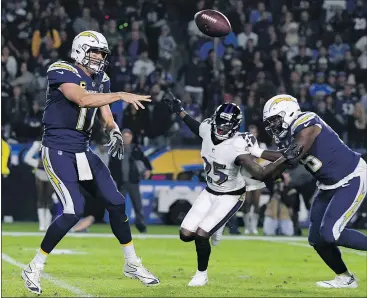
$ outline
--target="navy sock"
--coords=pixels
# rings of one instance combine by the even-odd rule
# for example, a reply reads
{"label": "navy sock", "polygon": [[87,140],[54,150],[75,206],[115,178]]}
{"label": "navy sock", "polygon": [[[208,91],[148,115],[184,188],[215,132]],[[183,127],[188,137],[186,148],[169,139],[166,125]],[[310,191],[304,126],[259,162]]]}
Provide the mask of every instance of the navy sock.
{"label": "navy sock", "polygon": [[119,205],[115,206],[111,205],[113,206],[108,206],[107,209],[109,213],[109,218],[112,231],[121,244],[126,244],[132,241],[131,231],[129,222],[127,217],[125,213],[125,205]]}
{"label": "navy sock", "polygon": [[79,221],[79,217],[73,214],[63,214],[54,220],[48,229],[41,244],[41,249],[45,252],[49,254],[56,246],[72,227]]}
{"label": "navy sock", "polygon": [[340,235],[339,239],[336,242],[337,245],[358,250],[367,251],[367,236],[363,234],[358,231],[351,229],[344,229]]}
{"label": "navy sock", "polygon": [[346,266],[342,259],[340,250],[339,249],[336,245],[332,244],[326,244],[321,246],[314,246],[314,248],[327,265],[337,274],[341,274],[346,272],[347,271],[348,271]]}
{"label": "navy sock", "polygon": [[209,259],[211,252],[211,247],[209,242],[209,238],[207,238],[197,235],[195,238],[195,242],[197,255],[198,269],[200,271],[206,271],[208,267]]}

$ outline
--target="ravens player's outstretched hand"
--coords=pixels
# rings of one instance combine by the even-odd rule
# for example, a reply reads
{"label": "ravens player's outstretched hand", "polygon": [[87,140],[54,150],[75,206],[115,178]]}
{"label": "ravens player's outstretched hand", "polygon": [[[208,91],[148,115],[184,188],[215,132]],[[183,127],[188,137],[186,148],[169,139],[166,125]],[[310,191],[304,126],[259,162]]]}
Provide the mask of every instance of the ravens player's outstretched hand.
{"label": "ravens player's outstretched hand", "polygon": [[292,163],[293,162],[298,161],[297,158],[301,155],[303,150],[303,147],[304,146],[293,143],[295,144],[291,144],[287,149],[282,152],[282,154],[284,157],[285,158]]}
{"label": "ravens player's outstretched hand", "polygon": [[106,144],[103,146],[108,146],[110,147],[108,153],[110,155],[113,157],[115,157],[117,156],[119,160],[123,159],[124,154],[124,150],[123,141],[122,135],[120,131],[116,129],[114,129],[110,131],[110,141]]}
{"label": "ravens player's outstretched hand", "polygon": [[139,95],[131,93],[123,92],[121,92],[122,100],[126,102],[134,105],[135,109],[139,110],[137,109],[141,108],[144,109],[146,108],[142,105],[141,101],[151,102],[151,96],[149,95]]}
{"label": "ravens player's outstretched hand", "polygon": [[170,89],[168,89],[166,94],[165,95],[162,100],[170,109],[172,113],[178,114],[183,111],[184,111],[181,101],[172,93]]}

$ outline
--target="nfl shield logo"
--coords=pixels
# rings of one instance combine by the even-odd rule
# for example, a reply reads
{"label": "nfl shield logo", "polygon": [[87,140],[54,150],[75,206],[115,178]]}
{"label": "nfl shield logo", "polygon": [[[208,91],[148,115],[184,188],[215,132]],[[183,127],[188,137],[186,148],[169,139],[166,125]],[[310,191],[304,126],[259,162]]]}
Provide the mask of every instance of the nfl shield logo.
{"label": "nfl shield logo", "polygon": [[104,87],[102,83],[99,87],[99,92],[102,93],[103,93],[103,92]]}
{"label": "nfl shield logo", "polygon": [[95,82],[92,82],[92,87],[95,87],[96,83],[95,85]]}

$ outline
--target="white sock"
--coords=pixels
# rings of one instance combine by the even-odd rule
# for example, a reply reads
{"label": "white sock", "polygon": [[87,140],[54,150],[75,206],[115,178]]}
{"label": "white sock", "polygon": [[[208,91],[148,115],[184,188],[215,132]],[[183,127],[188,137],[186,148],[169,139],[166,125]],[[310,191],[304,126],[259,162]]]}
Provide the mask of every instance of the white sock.
{"label": "white sock", "polygon": [[207,270],[203,271],[201,271],[197,270],[196,274],[199,275],[207,275]]}
{"label": "white sock", "polygon": [[45,220],[44,212],[44,208],[38,208],[37,211],[39,223],[39,228],[41,228],[39,229],[44,228]]}
{"label": "white sock", "polygon": [[125,260],[130,261],[135,261],[137,260],[137,256],[136,255],[133,243],[133,241],[130,241],[130,242],[126,244],[122,244],[123,253],[125,258]]}
{"label": "white sock", "polygon": [[250,214],[251,213],[245,213],[243,216],[243,217],[245,228],[246,229],[250,230],[251,229]]}
{"label": "white sock", "polygon": [[256,231],[258,226],[259,214],[256,213],[252,213],[251,221],[252,231]]}
{"label": "white sock", "polygon": [[44,265],[46,261],[48,254],[45,252],[40,248],[35,257],[33,258],[32,263],[40,264]]}

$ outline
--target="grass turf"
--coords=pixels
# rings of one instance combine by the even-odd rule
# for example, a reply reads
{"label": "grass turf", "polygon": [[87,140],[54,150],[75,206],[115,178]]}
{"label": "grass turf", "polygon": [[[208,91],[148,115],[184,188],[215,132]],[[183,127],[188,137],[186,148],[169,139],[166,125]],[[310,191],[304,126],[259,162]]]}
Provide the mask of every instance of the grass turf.
{"label": "grass turf", "polygon": [[[354,253],[350,250],[344,250],[344,261],[360,280],[358,289],[323,289],[315,287],[315,281],[334,278],[333,274],[320,259],[313,249],[307,246],[307,241],[303,240],[295,242],[291,239],[284,242],[277,241],[249,240],[238,241],[230,240],[223,240],[218,247],[213,247],[209,269],[209,284],[201,288],[190,288],[186,286],[196,269],[196,256],[194,243],[181,243],[178,238],[172,239],[138,239],[134,240],[138,255],[143,258],[144,265],[161,279],[161,286],[153,288],[147,288],[137,281],[125,278],[122,274],[123,259],[121,250],[115,238],[78,238],[66,237],[57,247],[57,249],[68,249],[85,254],[69,254],[50,255],[45,268],[45,272],[91,296],[133,297],[197,297],[201,296],[230,297],[273,297],[288,296],[319,297],[323,296],[344,297],[366,297],[366,274],[367,270],[366,255]],[[26,264],[32,259],[43,236],[27,236],[15,237],[2,235],[2,252],[21,263]],[[36,296],[26,291],[20,276],[21,269],[2,260],[2,297]],[[69,290],[42,278],[43,296],[48,297],[79,296]],[[37,225],[33,223],[3,224],[3,231],[37,232]],[[148,234],[158,234],[177,235],[178,227],[162,226],[150,226]],[[109,225],[94,225],[89,231],[93,233],[110,233]]]}

